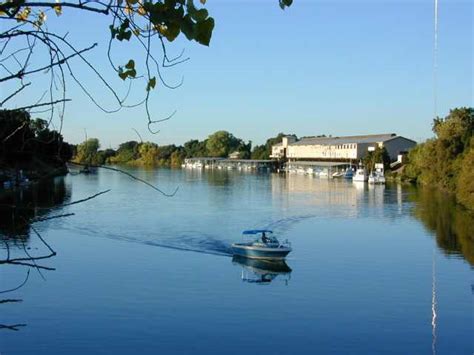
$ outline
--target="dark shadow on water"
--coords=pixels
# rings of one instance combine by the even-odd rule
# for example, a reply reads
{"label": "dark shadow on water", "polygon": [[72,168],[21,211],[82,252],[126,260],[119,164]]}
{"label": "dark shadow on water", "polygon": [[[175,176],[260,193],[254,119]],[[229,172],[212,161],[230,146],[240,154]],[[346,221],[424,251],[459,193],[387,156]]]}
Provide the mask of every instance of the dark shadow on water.
{"label": "dark shadow on water", "polygon": [[435,189],[421,188],[415,190],[411,197],[415,203],[413,210],[413,215],[422,222],[426,229],[435,235],[437,246],[447,255],[461,257],[468,261],[472,265],[474,265],[474,214],[466,210],[461,206],[456,203],[453,197]]}
{"label": "dark shadow on water", "polygon": [[[7,190],[0,189],[0,249],[2,253],[0,257],[0,265],[4,266],[26,268],[25,278],[23,282],[18,280],[18,284],[6,289],[0,289],[0,307],[12,306],[24,300],[15,298],[15,292],[21,288],[29,281],[30,269],[36,269],[39,275],[44,278],[44,272],[55,269],[41,264],[47,259],[56,255],[39,233],[32,225],[33,221],[55,213],[61,205],[70,199],[71,193],[70,187],[66,185],[63,178],[55,178],[33,183],[29,186]],[[35,253],[27,246],[32,235],[36,235],[48,252]],[[24,322],[13,324],[0,324],[0,330],[18,331],[27,326]]]}
{"label": "dark shadow on water", "polygon": [[30,225],[33,219],[47,215],[54,211],[56,206],[63,204],[70,199],[71,193],[71,187],[65,184],[64,178],[60,177],[55,179],[49,179],[34,183],[27,187],[10,190],[0,189],[0,238],[13,242],[20,240],[26,241],[31,233]]}

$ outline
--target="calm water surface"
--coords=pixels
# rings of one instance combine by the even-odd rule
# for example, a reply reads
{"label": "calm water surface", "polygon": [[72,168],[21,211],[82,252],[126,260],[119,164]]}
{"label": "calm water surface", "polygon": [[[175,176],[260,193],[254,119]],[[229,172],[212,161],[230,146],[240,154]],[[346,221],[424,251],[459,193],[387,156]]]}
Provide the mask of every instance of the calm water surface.
{"label": "calm water surface", "polygon": [[[170,170],[135,170],[131,172],[167,191],[180,187],[175,197],[166,198],[146,186],[114,172],[101,171],[96,175],[76,175],[49,181],[12,194],[1,192],[0,230],[2,259],[29,255],[47,255],[48,251],[33,231],[32,225],[58,254],[37,264],[55,269],[40,271],[19,265],[0,265],[0,291],[7,291],[27,282],[17,290],[0,294],[0,353],[5,354],[312,354],[320,353],[473,354],[472,266],[474,262],[474,218],[458,207],[447,197],[435,192],[394,185],[371,187],[344,181],[321,180],[304,176]],[[231,259],[230,243],[240,240],[240,231],[250,228],[272,228],[280,238],[290,240],[294,249],[283,266]],[[65,207],[60,206],[106,189],[110,192],[87,202]],[[32,219],[67,213],[76,215],[32,224]],[[4,205],[17,205],[15,210]]]}

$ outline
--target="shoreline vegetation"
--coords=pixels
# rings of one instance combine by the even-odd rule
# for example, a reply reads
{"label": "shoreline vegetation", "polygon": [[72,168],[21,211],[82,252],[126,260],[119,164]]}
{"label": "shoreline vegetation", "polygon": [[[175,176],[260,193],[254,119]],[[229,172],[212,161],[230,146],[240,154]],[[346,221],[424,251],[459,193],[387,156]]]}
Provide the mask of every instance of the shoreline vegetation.
{"label": "shoreline vegetation", "polygon": [[272,145],[279,143],[286,134],[281,133],[276,137],[268,139],[265,144],[252,147],[252,141],[246,142],[242,139],[236,137],[231,133],[221,130],[212,134],[207,138],[201,141],[196,139],[189,140],[181,146],[178,146],[173,144],[160,146],[156,143],[150,142],[127,141],[119,145],[118,150],[110,149],[100,150],[100,141],[96,138],[90,138],[77,146],[73,162],[85,164],[97,165],[110,164],[123,164],[135,166],[180,167],[186,158],[205,157],[210,157],[227,158],[230,154],[239,159],[270,159],[271,149]]}
{"label": "shoreline vegetation", "polygon": [[[119,165],[179,168],[186,158],[201,157],[219,157],[226,158],[230,156],[240,159],[270,159],[272,145],[280,143],[283,137],[291,135],[282,133],[268,139],[265,144],[253,146],[251,141],[245,141],[226,131],[217,131],[203,140],[192,139],[182,145],[161,145],[151,142],[128,141],[119,145],[118,149],[100,149],[100,141],[96,138],[90,138],[77,146],[66,143],[59,132],[48,129],[48,122],[40,119],[32,120],[27,112],[15,110],[1,110],[0,115],[0,138],[2,142],[0,154],[0,180],[13,179],[21,168],[30,179],[38,179],[48,176],[64,175],[67,171],[66,162],[71,161],[76,163],[94,165]],[[472,212],[474,208],[474,108],[453,108],[446,117],[435,119],[433,123],[434,137],[418,144],[408,153],[407,160],[402,167],[394,171],[387,170],[387,176],[389,180],[433,187],[453,195],[459,203]],[[382,159],[387,167],[388,163],[382,152],[366,156],[363,163],[371,165],[378,159]]]}
{"label": "shoreline vegetation", "polygon": [[74,153],[74,146],[64,141],[62,136],[58,131],[49,129],[49,125],[47,121],[40,119],[31,119],[30,115],[27,111],[13,110],[0,110],[0,185],[5,181],[11,181],[19,183],[21,179],[26,178],[30,180],[39,180],[61,175],[67,174],[66,162],[71,159]]}
{"label": "shoreline vegetation", "polygon": [[435,137],[416,145],[408,154],[408,161],[401,171],[395,174],[398,179],[421,185],[434,187],[454,195],[458,203],[474,212],[474,109],[465,107],[452,109],[446,117],[435,119],[432,127]]}

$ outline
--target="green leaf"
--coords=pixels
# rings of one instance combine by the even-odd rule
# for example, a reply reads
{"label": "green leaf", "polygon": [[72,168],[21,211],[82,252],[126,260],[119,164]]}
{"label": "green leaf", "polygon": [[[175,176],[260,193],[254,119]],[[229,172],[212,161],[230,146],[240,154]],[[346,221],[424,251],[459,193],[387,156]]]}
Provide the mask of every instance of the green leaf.
{"label": "green leaf", "polygon": [[194,39],[195,28],[195,24],[192,20],[189,14],[187,14],[183,19],[181,23],[181,30],[185,35],[188,40],[190,40]]}
{"label": "green leaf", "polygon": [[134,60],[130,59],[126,65],[125,66],[126,69],[133,69],[135,68],[135,64]]}
{"label": "green leaf", "polygon": [[195,36],[195,40],[199,43],[204,45],[209,46],[212,35],[212,33],[215,23],[214,24],[214,19],[211,17],[204,21],[198,22],[195,27],[196,31]]}
{"label": "green leaf", "polygon": [[132,33],[131,31],[124,31],[120,30],[116,37],[119,41],[128,40],[126,41],[130,40]]}
{"label": "green leaf", "polygon": [[122,72],[124,71],[118,73],[119,77],[123,80],[126,80],[128,76],[128,72]]}
{"label": "green leaf", "polygon": [[148,82],[146,90],[149,91],[152,89],[154,89],[156,85],[156,77],[152,77],[154,78],[151,78]]}
{"label": "green leaf", "polygon": [[178,36],[180,32],[180,27],[178,23],[169,23],[171,24],[167,24],[167,28],[164,34],[168,41],[172,42]]}
{"label": "green leaf", "polygon": [[279,4],[281,8],[281,9],[285,9],[285,7],[288,7],[292,5],[293,1],[294,0],[279,0]]}

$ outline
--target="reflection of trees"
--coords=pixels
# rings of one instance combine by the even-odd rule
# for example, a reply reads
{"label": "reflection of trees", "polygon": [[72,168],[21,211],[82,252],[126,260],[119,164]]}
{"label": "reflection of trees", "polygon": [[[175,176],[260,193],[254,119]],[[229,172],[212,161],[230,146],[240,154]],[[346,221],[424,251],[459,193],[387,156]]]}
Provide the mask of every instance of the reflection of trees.
{"label": "reflection of trees", "polygon": [[205,176],[208,181],[209,185],[216,186],[227,186],[231,184],[232,176],[231,177],[232,174],[225,170],[221,171],[215,170],[209,170],[208,172],[207,170]]}
{"label": "reflection of trees", "polygon": [[30,233],[30,224],[33,219],[40,217],[54,210],[55,206],[60,205],[70,198],[71,193],[65,183],[63,178],[55,178],[57,179],[39,181],[30,187],[25,189],[18,189],[11,191],[7,191],[0,195],[0,237],[13,242],[20,240],[26,240]]}
{"label": "reflection of trees", "polygon": [[[27,271],[24,281],[12,288],[0,291],[0,298],[5,294],[10,294],[24,286],[28,282],[31,268],[35,269],[44,278],[42,271],[56,270],[52,267],[41,265],[46,259],[53,258],[57,254],[32,224],[49,220],[73,215],[73,213],[62,214],[54,213],[63,208],[90,200],[109,191],[103,191],[83,199],[65,203],[70,197],[70,189],[65,185],[63,177],[52,180],[41,181],[28,188],[2,192],[0,196],[0,242],[4,247],[4,254],[0,258],[0,266],[8,265],[26,267]],[[26,243],[32,236],[36,236],[45,251],[38,253],[30,253]],[[19,323],[17,324],[0,324],[0,329],[17,331],[27,324]],[[0,300],[0,304],[8,304],[22,302],[22,299],[5,298]]]}
{"label": "reflection of trees", "polygon": [[438,246],[447,254],[452,254],[461,255],[472,265],[474,265],[474,235],[473,231],[474,219],[474,215],[470,213],[455,203],[454,198],[435,189],[419,188],[413,196],[416,196],[416,203],[414,209],[414,216],[421,220],[427,229],[435,233]]}
{"label": "reflection of trees", "polygon": [[[24,281],[10,289],[0,290],[0,295],[10,295],[22,287],[28,282],[30,274],[30,268],[35,268],[41,275],[41,270],[55,270],[53,268],[37,264],[56,255],[55,251],[51,248],[32,225],[32,223],[51,218],[46,215],[55,210],[56,206],[63,204],[70,197],[70,192],[66,186],[63,178],[57,178],[40,181],[27,188],[4,191],[0,196],[0,239],[3,243],[5,255],[0,258],[0,266],[9,265],[22,266],[28,268]],[[35,234],[48,251],[39,255],[31,255],[25,243],[29,240],[31,231]],[[0,324],[0,330],[7,330],[18,331],[27,324],[20,323],[16,324]],[[1,298],[0,305],[22,302],[22,299],[8,298]],[[18,255],[17,250],[24,254]],[[15,249],[10,248],[15,245]]]}

